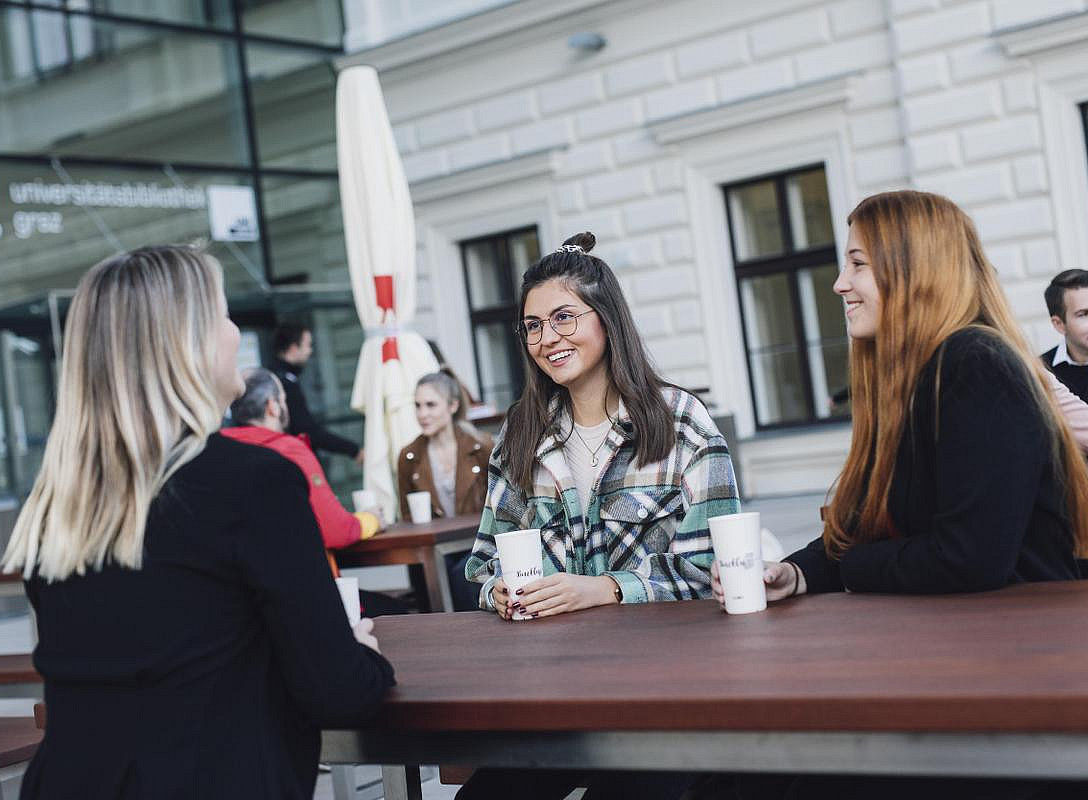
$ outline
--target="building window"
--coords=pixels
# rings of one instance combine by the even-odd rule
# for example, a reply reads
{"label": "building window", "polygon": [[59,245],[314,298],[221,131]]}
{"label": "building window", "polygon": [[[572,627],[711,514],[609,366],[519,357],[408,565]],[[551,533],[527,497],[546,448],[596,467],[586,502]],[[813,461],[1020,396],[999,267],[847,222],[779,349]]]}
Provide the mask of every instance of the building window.
{"label": "building window", "polygon": [[514,326],[522,276],[527,268],[541,257],[536,227],[530,227],[460,242],[469,310],[474,356],[482,401],[493,406],[496,410],[503,411],[520,395],[524,380],[519,349],[521,345],[514,335]]}
{"label": "building window", "polygon": [[833,292],[838,265],[824,168],[818,165],[725,186],[724,191],[757,429],[766,429],[845,418],[848,413],[847,340],[842,302]]}
{"label": "building window", "polygon": [[1080,107],[1085,135],[1086,144],[1086,148],[1088,148],[1088,102],[1084,102]]}

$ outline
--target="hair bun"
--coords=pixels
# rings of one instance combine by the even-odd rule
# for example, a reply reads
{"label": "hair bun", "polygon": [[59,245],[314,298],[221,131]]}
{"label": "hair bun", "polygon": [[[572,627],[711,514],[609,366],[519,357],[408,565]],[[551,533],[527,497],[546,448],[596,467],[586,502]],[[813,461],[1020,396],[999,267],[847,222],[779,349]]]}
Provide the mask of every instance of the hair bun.
{"label": "hair bun", "polygon": [[592,250],[596,243],[595,237],[592,233],[587,231],[587,232],[578,233],[564,241],[562,245],[571,245],[581,247],[584,252],[588,254]]}

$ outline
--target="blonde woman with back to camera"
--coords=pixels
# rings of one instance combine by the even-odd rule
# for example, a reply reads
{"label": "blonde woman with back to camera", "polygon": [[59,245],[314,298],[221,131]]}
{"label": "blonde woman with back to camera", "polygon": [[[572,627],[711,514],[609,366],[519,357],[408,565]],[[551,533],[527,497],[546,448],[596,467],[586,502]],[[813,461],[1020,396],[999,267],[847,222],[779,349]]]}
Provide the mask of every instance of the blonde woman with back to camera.
{"label": "blonde woman with back to camera", "polygon": [[112,257],[91,268],[80,281],[67,321],[57,411],[40,474],[16,524],[3,564],[6,571],[22,570],[40,632],[33,663],[44,678],[48,721],[45,737],[23,780],[23,798],[312,798],[322,726],[357,725],[367,718],[393,681],[392,668],[378,652],[369,619],[349,630],[336,588],[331,580],[302,472],[269,449],[236,442],[216,434],[224,411],[243,389],[236,362],[240,334],[227,315],[220,266],[209,256],[191,247],[149,247]]}

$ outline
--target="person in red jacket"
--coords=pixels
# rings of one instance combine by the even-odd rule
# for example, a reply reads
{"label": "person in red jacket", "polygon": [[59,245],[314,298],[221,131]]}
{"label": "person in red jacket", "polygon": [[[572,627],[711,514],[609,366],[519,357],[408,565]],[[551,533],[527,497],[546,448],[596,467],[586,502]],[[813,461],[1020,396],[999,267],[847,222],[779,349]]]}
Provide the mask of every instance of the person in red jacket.
{"label": "person in red jacket", "polygon": [[[234,427],[221,430],[222,435],[246,443],[272,449],[298,466],[307,479],[310,503],[326,549],[337,549],[376,535],[381,526],[378,517],[370,512],[348,512],[330,488],[322,467],[303,437],[286,433],[289,417],[284,389],[278,378],[269,370],[258,368],[244,374],[245,392],[230,407]],[[394,598],[373,592],[361,591],[363,605],[368,616],[407,612],[406,607]],[[338,572],[330,553],[330,563],[335,576]]]}
{"label": "person in red jacket", "polygon": [[222,434],[236,440],[273,449],[297,465],[306,476],[309,489],[309,499],[327,549],[336,549],[373,536],[381,528],[378,518],[370,512],[349,512],[341,504],[329,486],[322,468],[313,452],[301,437],[286,433],[289,421],[285,392],[279,379],[269,370],[258,368],[245,373],[245,393],[231,405],[231,417],[236,426],[222,430]]}

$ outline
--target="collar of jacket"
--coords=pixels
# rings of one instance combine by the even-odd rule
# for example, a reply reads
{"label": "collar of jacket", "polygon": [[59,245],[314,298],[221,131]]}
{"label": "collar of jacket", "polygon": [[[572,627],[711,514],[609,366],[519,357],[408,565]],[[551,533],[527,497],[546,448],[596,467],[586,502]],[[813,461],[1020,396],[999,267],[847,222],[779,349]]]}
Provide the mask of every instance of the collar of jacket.
{"label": "collar of jacket", "polygon": [[282,371],[291,373],[297,376],[304,370],[304,365],[294,365],[287,362],[277,356],[273,358],[272,371]]}
{"label": "collar of jacket", "polygon": [[229,437],[246,443],[265,446],[274,441],[283,437],[299,439],[287,433],[280,433],[257,425],[240,425],[220,430],[222,434]]}
{"label": "collar of jacket", "polygon": [[[557,394],[549,403],[549,418],[554,421],[549,430],[542,438],[536,450],[536,455],[540,464],[550,475],[560,494],[574,486],[573,476],[563,451],[563,446],[567,437],[562,436],[562,427],[563,411]],[[623,444],[634,439],[634,431],[629,414],[621,398],[618,401],[617,413],[604,445],[602,475],[609,467],[610,463]]]}

